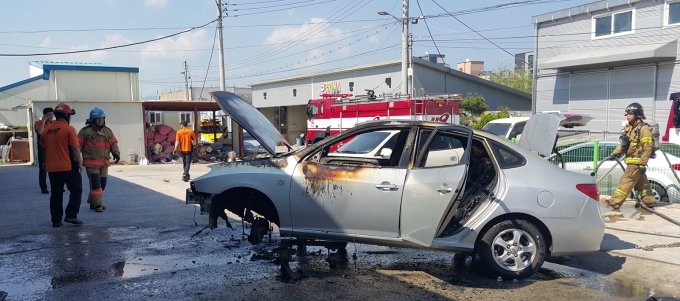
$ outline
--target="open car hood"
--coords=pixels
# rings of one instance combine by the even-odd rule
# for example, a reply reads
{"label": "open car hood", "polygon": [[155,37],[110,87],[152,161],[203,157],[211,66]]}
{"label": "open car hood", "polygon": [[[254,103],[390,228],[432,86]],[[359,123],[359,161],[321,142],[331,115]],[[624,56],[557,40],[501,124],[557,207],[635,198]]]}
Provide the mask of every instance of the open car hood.
{"label": "open car hood", "polygon": [[528,120],[523,130],[521,138],[518,144],[523,147],[540,155],[547,156],[551,154],[553,150],[557,140],[558,131],[561,126],[568,128],[572,128],[576,126],[584,126],[593,118],[588,115],[564,114],[537,113]]}
{"label": "open car hood", "polygon": [[235,121],[249,133],[272,155],[276,155],[276,147],[277,143],[282,143],[286,145],[290,151],[292,149],[286,140],[268,119],[258,110],[250,104],[233,93],[223,91],[209,92],[216,100],[223,112],[230,115]]}

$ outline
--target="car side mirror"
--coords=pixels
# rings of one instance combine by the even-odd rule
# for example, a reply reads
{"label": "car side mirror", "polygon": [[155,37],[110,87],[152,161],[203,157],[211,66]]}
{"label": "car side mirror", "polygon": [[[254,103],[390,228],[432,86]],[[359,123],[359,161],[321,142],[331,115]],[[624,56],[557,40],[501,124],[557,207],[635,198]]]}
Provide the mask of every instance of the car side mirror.
{"label": "car side mirror", "polygon": [[384,158],[386,157],[390,157],[392,153],[392,149],[387,148],[383,148],[380,152],[380,156]]}

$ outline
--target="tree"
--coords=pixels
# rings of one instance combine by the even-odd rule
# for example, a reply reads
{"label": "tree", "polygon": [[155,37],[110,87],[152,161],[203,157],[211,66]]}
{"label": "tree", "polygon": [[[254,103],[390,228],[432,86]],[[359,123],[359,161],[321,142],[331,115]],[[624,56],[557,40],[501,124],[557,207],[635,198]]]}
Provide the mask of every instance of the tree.
{"label": "tree", "polygon": [[476,93],[474,94],[470,93],[460,102],[460,108],[465,114],[465,115],[473,117],[477,117],[484,113],[488,108],[486,104],[483,96]]}
{"label": "tree", "polygon": [[482,128],[489,122],[493,120],[504,118],[508,118],[516,115],[514,112],[507,107],[501,107],[503,106],[499,107],[497,112],[487,112],[481,115],[480,119],[474,124],[474,127],[478,128]]}
{"label": "tree", "polygon": [[501,65],[490,74],[489,80],[496,83],[518,90],[528,93],[532,93],[533,85],[533,75],[531,71],[526,68],[520,68],[520,70],[514,70],[514,68],[508,64],[507,60],[501,61]]}

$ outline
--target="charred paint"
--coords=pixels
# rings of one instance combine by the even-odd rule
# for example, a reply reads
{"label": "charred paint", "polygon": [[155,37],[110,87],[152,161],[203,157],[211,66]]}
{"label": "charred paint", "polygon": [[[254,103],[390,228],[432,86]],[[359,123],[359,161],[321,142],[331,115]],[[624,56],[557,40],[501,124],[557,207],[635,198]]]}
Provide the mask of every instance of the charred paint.
{"label": "charred paint", "polygon": [[299,165],[300,171],[304,175],[305,179],[303,186],[307,193],[314,196],[321,196],[325,195],[332,198],[343,192],[343,183],[360,180],[362,179],[362,173],[368,168],[364,167],[336,165],[328,165],[304,163]]}

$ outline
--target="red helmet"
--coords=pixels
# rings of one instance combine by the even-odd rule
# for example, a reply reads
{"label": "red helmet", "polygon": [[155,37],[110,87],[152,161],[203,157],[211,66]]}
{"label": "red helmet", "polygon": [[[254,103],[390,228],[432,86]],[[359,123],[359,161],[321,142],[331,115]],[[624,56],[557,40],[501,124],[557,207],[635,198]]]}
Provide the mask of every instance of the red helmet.
{"label": "red helmet", "polygon": [[54,112],[57,113],[55,112],[64,113],[70,115],[74,115],[76,114],[75,110],[70,108],[71,107],[64,103],[60,103],[55,107]]}

